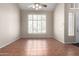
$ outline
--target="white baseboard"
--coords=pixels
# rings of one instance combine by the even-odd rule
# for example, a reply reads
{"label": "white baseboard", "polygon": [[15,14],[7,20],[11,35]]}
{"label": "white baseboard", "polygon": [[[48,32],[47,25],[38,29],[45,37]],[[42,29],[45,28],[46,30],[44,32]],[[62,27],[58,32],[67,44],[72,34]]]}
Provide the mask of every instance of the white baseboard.
{"label": "white baseboard", "polygon": [[12,40],[1,46],[0,47],[1,48],[2,48],[14,42],[19,39],[21,38],[17,38],[13,40]]}
{"label": "white baseboard", "polygon": [[66,43],[63,41],[61,41],[55,38],[56,40],[64,44]]}
{"label": "white baseboard", "polygon": [[78,42],[76,42],[65,42],[65,44],[74,44]]}
{"label": "white baseboard", "polygon": [[48,39],[53,38],[53,36],[51,37],[20,37],[23,39]]}
{"label": "white baseboard", "polygon": [[20,39],[53,39],[53,37],[52,37],[44,38],[46,37],[40,38],[32,38],[34,37],[30,38],[32,37],[24,38],[23,37]]}

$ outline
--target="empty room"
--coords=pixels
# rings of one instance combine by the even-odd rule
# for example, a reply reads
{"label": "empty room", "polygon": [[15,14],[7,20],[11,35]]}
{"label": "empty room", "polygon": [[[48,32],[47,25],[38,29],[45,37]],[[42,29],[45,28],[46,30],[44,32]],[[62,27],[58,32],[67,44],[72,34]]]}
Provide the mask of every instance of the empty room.
{"label": "empty room", "polygon": [[79,3],[0,3],[0,56],[79,56]]}

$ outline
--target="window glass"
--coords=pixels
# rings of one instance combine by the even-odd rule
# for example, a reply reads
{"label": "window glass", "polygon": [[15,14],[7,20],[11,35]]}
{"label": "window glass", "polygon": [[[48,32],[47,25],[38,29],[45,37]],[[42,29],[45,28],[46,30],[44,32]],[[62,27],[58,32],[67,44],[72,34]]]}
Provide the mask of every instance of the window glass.
{"label": "window glass", "polygon": [[68,23],[68,35],[70,36],[74,36],[74,13],[69,12]]}
{"label": "window glass", "polygon": [[33,14],[35,15],[28,15],[28,33],[46,33],[46,15],[37,15]]}

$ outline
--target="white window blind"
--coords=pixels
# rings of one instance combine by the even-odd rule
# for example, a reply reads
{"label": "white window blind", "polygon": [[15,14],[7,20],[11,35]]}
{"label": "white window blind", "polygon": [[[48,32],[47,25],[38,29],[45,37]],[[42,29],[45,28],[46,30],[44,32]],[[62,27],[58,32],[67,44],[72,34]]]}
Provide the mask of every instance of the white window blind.
{"label": "white window blind", "polygon": [[28,15],[28,33],[46,33],[46,15],[41,15],[32,14]]}

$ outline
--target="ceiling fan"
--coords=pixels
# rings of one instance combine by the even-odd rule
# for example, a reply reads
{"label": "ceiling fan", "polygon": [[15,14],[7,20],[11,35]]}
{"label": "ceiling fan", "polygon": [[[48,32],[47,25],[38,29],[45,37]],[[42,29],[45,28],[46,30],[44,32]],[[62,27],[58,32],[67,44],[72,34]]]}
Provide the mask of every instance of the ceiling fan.
{"label": "ceiling fan", "polygon": [[27,7],[32,8],[36,10],[39,10],[43,8],[46,8],[48,6],[46,4],[36,3],[30,5]]}

